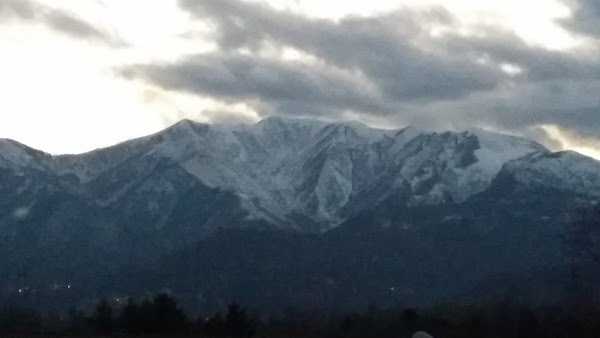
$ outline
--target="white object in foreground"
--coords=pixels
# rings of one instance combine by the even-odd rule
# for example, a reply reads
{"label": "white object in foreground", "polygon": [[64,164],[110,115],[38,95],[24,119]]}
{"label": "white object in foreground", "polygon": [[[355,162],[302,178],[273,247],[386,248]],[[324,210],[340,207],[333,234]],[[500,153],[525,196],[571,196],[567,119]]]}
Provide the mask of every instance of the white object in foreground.
{"label": "white object in foreground", "polygon": [[417,331],[419,332],[415,332],[412,336],[412,338],[434,338],[434,337],[427,333],[423,331]]}

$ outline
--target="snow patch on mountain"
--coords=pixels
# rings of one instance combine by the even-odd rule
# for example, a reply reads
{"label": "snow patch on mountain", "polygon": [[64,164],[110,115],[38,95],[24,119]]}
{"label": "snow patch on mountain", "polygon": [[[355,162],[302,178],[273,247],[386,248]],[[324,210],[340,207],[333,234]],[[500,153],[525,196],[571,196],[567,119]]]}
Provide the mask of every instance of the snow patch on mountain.
{"label": "snow patch on mountain", "polygon": [[453,196],[455,201],[461,203],[474,194],[484,191],[501,170],[503,165],[511,161],[536,152],[547,153],[549,151],[541,145],[537,143],[527,139],[506,135],[499,134],[482,129],[475,129],[467,132],[467,134],[476,136],[479,144],[479,148],[475,150],[474,154],[477,160],[472,164],[464,168],[457,168],[457,178],[453,185]]}
{"label": "snow patch on mountain", "polygon": [[[278,225],[287,226],[308,220],[329,228],[362,210],[389,198],[400,199],[397,203],[410,206],[465,202],[470,197],[487,189],[506,163],[527,168],[517,173],[523,181],[556,181],[557,187],[586,191],[598,188],[598,162],[568,153],[553,158],[548,150],[533,141],[479,129],[458,133],[441,133],[425,132],[412,127],[396,130],[374,129],[359,123],[330,123],[316,120],[274,117],[265,119],[256,124],[206,124],[184,120],[158,133],[85,154],[52,157],[7,140],[0,140],[0,166],[36,168],[69,180],[68,186],[91,196],[97,205],[108,206],[117,204],[129,196],[148,196],[143,208],[155,211],[165,196],[178,194],[181,184],[173,180],[183,180],[190,184],[200,183],[210,188],[233,193],[250,219],[265,220]],[[179,170],[175,177],[161,177],[170,167]]]}
{"label": "snow patch on mountain", "polygon": [[598,161],[594,159],[573,151],[563,151],[555,153],[547,153],[541,152],[535,153],[507,164],[506,168],[520,184],[530,187],[548,187],[583,195],[600,197],[600,166]]}

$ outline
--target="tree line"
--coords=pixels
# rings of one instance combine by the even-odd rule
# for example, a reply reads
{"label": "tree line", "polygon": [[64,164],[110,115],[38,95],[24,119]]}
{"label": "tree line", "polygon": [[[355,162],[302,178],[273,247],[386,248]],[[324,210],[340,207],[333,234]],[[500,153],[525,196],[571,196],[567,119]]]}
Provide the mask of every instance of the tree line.
{"label": "tree line", "polygon": [[114,306],[106,299],[99,300],[92,311],[87,314],[79,310],[70,310],[68,316],[42,316],[34,310],[11,306],[4,307],[0,312],[0,337],[9,334],[13,336],[30,335],[107,336],[146,336],[150,335],[169,336],[236,337],[254,337],[256,323],[247,312],[245,308],[235,303],[231,303],[223,313],[219,312],[208,317],[199,316],[195,319],[185,313],[174,298],[166,293],[160,293],[153,297],[137,300],[130,297],[124,306]]}
{"label": "tree line", "polygon": [[6,307],[0,311],[0,336],[23,337],[65,336],[72,337],[288,337],[349,337],[411,337],[414,332],[427,331],[435,337],[458,338],[518,338],[522,337],[591,338],[600,336],[600,308],[591,304],[583,304],[532,308],[515,304],[508,301],[476,306],[440,306],[427,309],[402,308],[380,310],[372,308],[365,311],[345,315],[328,313],[324,311],[296,311],[289,309],[278,315],[262,318],[250,313],[242,306],[232,302],[225,310],[208,316],[191,316],[184,311],[173,297],[163,292],[151,298],[129,299],[125,305],[113,306],[106,300],[100,300],[89,313],[72,310],[67,317],[42,316],[31,310],[14,307]]}

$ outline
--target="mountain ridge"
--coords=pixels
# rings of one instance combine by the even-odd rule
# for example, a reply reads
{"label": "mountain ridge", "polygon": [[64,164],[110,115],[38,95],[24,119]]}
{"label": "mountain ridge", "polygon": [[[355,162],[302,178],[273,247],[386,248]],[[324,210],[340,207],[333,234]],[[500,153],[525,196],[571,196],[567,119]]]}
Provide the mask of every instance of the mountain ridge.
{"label": "mountain ridge", "polygon": [[[184,121],[152,135],[80,155],[52,156],[9,141],[0,141],[0,256],[0,300],[26,287],[53,295],[51,284],[73,284],[74,302],[98,293],[128,295],[154,288],[174,288],[192,300],[199,298],[203,308],[214,309],[224,299],[236,298],[256,305],[263,301],[284,306],[291,300],[315,299],[314,291],[326,293],[334,303],[366,305],[371,300],[384,304],[399,297],[416,302],[461,294],[502,274],[531,285],[534,295],[547,275],[533,275],[548,270],[553,278],[564,275],[564,230],[580,208],[588,208],[600,199],[600,162],[573,152],[552,152],[530,140],[480,130],[436,133],[409,128],[398,130],[375,130],[359,125],[269,118],[255,125],[210,125]],[[538,291],[553,294],[554,289],[543,288]],[[265,300],[255,298],[260,294],[268,295]],[[392,286],[399,294],[389,294]]]}
{"label": "mountain ridge", "polygon": [[[126,162],[130,167],[121,169],[121,178],[128,169],[132,177],[161,158],[176,163],[206,186],[232,192],[238,196],[251,219],[263,219],[275,224],[287,223],[294,228],[300,227],[292,220],[299,215],[305,214],[314,222],[323,224],[323,231],[336,226],[349,216],[347,209],[370,207],[361,194],[372,196],[366,200],[377,200],[398,190],[407,189],[411,197],[405,202],[411,205],[447,203],[462,203],[472,196],[487,189],[506,164],[534,153],[551,154],[549,150],[531,140],[478,129],[461,132],[427,133],[412,127],[395,130],[374,129],[359,123],[331,123],[317,120],[271,117],[254,124],[209,124],[183,120],[157,133],[79,155],[51,156],[16,143],[28,157],[20,161],[14,150],[9,153],[13,165],[26,168],[30,162],[36,164],[36,169],[62,177],[69,177],[72,186],[76,177],[82,190],[102,179],[119,180],[118,176],[108,177]],[[574,163],[595,161],[575,154],[569,158]],[[600,180],[595,176],[586,186],[597,185]],[[0,160],[4,156],[0,147]],[[113,198],[119,199],[115,190]]]}
{"label": "mountain ridge", "polygon": [[[535,151],[548,152],[545,148],[530,140],[478,130],[455,133],[424,133],[412,127],[395,130],[374,129],[359,123],[331,123],[315,120],[273,117],[265,119],[253,125],[241,124],[208,124],[183,120],[157,133],[79,155],[42,156],[41,163],[59,176],[77,177],[83,187],[127,161],[154,162],[153,157],[164,158],[177,163],[207,186],[232,191],[242,199],[244,207],[254,219],[265,219],[274,223],[289,222],[289,214],[310,214],[313,221],[324,223],[324,230],[340,223],[346,218],[341,210],[355,198],[360,191],[367,192],[390,183],[410,186],[415,196],[411,203],[439,203],[449,199],[459,203],[486,188],[505,163]],[[461,159],[468,165],[453,162],[457,152],[463,152]],[[433,182],[433,176],[439,176],[445,182]]]}

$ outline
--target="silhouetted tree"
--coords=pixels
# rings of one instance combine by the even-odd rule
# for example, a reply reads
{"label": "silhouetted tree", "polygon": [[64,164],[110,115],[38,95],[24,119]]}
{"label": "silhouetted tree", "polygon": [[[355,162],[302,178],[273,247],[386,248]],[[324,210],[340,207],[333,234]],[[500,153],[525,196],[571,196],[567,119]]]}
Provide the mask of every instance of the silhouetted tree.
{"label": "silhouetted tree", "polygon": [[485,330],[485,322],[483,316],[475,312],[470,312],[467,316],[462,324],[464,332],[464,337],[467,338],[474,337],[472,338],[480,337]]}
{"label": "silhouetted tree", "polygon": [[225,322],[222,317],[220,313],[218,313],[207,319],[201,318],[198,321],[198,325],[205,334],[209,336],[216,336],[223,335],[225,330]]}
{"label": "silhouetted tree", "polygon": [[402,314],[401,319],[403,323],[403,326],[412,331],[416,331],[418,327],[418,322],[420,317],[416,309],[410,308],[406,308],[408,309],[403,310]]}
{"label": "silhouetted tree", "polygon": [[0,334],[12,332],[12,333],[23,332],[35,332],[40,330],[42,321],[39,315],[33,310],[25,309],[17,307],[11,306],[0,311]]}
{"label": "silhouetted tree", "polygon": [[254,335],[254,324],[247,314],[245,309],[238,304],[234,302],[229,305],[227,313],[225,317],[225,326],[227,335],[234,337],[250,337]]}
{"label": "silhouetted tree", "polygon": [[121,311],[119,318],[120,327],[125,331],[129,333],[153,333],[180,332],[186,330],[190,327],[188,319],[182,309],[178,306],[176,301],[167,294],[161,293],[156,296],[152,299],[145,299],[138,305],[131,297]]}
{"label": "silhouetted tree", "polygon": [[408,308],[404,310],[403,311],[402,316],[402,320],[408,323],[415,323],[419,318],[419,316],[417,310],[412,308]]}
{"label": "silhouetted tree", "polygon": [[133,298],[129,298],[127,303],[122,309],[118,320],[119,324],[125,331],[129,333],[134,334],[140,333],[143,329],[144,325],[144,319],[140,308]]}
{"label": "silhouetted tree", "polygon": [[518,336],[524,338],[537,336],[536,335],[538,327],[538,321],[533,311],[527,309],[519,311],[517,319]]}
{"label": "silhouetted tree", "polygon": [[71,333],[77,334],[85,331],[88,326],[87,323],[85,314],[80,310],[74,308],[70,308],[68,314],[69,327],[68,328]]}
{"label": "silhouetted tree", "polygon": [[188,320],[183,311],[178,306],[175,300],[165,293],[161,293],[154,298],[153,305],[153,315],[155,320],[157,332],[172,332],[185,330],[188,326]]}
{"label": "silhouetted tree", "polygon": [[106,333],[112,330],[114,325],[113,320],[113,312],[112,308],[106,299],[103,299],[97,304],[90,320],[93,328],[96,332],[101,333]]}
{"label": "silhouetted tree", "polygon": [[141,304],[139,306],[139,315],[142,320],[140,327],[140,330],[144,332],[151,332],[155,330],[156,322],[155,324],[154,307],[153,302],[147,298],[142,300]]}

